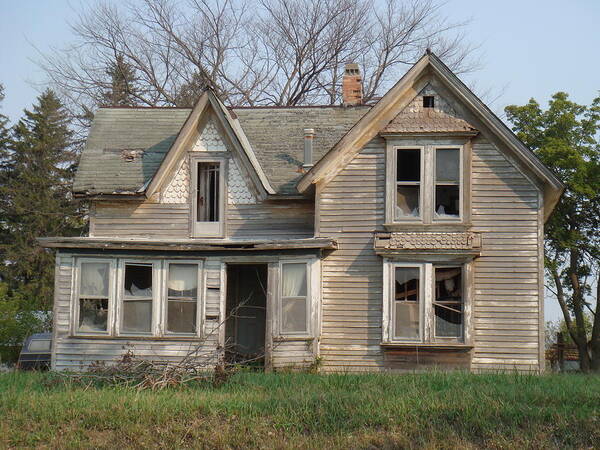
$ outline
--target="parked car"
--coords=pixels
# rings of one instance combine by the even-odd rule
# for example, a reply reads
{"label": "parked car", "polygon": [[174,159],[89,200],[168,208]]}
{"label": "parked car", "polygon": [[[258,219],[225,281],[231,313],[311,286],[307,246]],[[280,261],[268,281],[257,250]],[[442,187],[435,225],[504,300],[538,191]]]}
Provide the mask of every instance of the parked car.
{"label": "parked car", "polygon": [[17,368],[23,370],[47,370],[50,368],[51,356],[52,333],[36,333],[27,338],[21,350],[17,364]]}

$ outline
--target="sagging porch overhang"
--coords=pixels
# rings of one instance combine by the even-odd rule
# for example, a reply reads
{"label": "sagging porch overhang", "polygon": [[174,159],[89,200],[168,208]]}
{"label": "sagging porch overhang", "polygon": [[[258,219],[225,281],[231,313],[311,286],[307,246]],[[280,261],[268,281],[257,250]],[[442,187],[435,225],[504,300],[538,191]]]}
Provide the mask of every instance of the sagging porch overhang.
{"label": "sagging porch overhang", "polygon": [[238,240],[208,239],[204,240],[194,239],[184,239],[174,240],[162,239],[158,240],[144,239],[100,238],[78,237],[46,237],[37,239],[41,246],[45,248],[70,249],[126,250],[185,251],[229,251],[233,252],[290,250],[303,249],[333,250],[337,249],[337,243],[334,239],[322,238],[289,239],[277,240]]}

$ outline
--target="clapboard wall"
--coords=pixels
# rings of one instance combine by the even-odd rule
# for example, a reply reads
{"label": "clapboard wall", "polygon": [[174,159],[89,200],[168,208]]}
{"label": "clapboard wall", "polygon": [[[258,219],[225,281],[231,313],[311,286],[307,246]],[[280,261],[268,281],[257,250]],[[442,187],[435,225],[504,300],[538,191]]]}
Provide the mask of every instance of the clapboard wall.
{"label": "clapboard wall", "polygon": [[[497,147],[482,137],[477,137],[472,146],[471,205],[471,230],[482,234],[482,252],[473,265],[472,313],[471,328],[474,345],[471,355],[472,370],[504,369],[537,370],[540,366],[541,321],[540,260],[540,237],[543,226],[538,203],[539,189]],[[385,368],[384,353],[380,344],[382,337],[382,259],[373,251],[373,235],[375,231],[384,231],[385,193],[385,141],[376,137],[331,181],[317,191],[318,213],[316,228],[318,235],[333,237],[338,241],[339,249],[325,257],[322,264],[323,306],[320,352],[325,370],[379,370]]]}
{"label": "clapboard wall", "polygon": [[[97,237],[167,239],[190,239],[190,204],[139,202],[126,201],[116,202],[96,201],[93,205],[90,217],[90,237]],[[227,204],[225,230],[226,238],[237,239],[284,239],[313,237],[314,211],[312,202],[292,201],[281,201],[250,204]]]}

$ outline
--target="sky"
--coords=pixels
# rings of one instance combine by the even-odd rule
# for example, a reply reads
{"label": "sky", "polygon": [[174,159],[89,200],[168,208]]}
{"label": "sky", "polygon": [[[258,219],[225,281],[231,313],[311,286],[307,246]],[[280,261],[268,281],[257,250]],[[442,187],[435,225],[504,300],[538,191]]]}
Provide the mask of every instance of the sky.
{"label": "sky", "polygon": [[[566,91],[577,103],[588,104],[599,94],[600,86],[600,0],[447,0],[441,11],[453,22],[471,21],[466,30],[466,39],[479,47],[482,65],[479,70],[464,77],[464,81],[487,93],[488,99],[495,99],[490,107],[500,115],[507,104],[525,104],[532,97],[544,104],[556,91]],[[73,38],[68,24],[76,21],[79,0],[0,0],[0,81],[5,87],[5,98],[1,111],[13,121],[18,120],[24,108],[30,108],[43,87],[44,75],[35,62],[39,57],[39,52],[45,52],[54,47],[62,48]],[[556,320],[561,314],[555,300],[551,299],[546,301],[546,319]]]}

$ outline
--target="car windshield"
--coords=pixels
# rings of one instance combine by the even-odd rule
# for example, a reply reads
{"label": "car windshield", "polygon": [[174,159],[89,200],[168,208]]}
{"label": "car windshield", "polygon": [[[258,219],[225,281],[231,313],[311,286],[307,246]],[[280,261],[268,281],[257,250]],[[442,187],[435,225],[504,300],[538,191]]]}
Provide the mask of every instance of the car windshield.
{"label": "car windshield", "polygon": [[50,352],[51,342],[49,339],[32,339],[29,344],[28,349],[28,351],[33,352]]}

